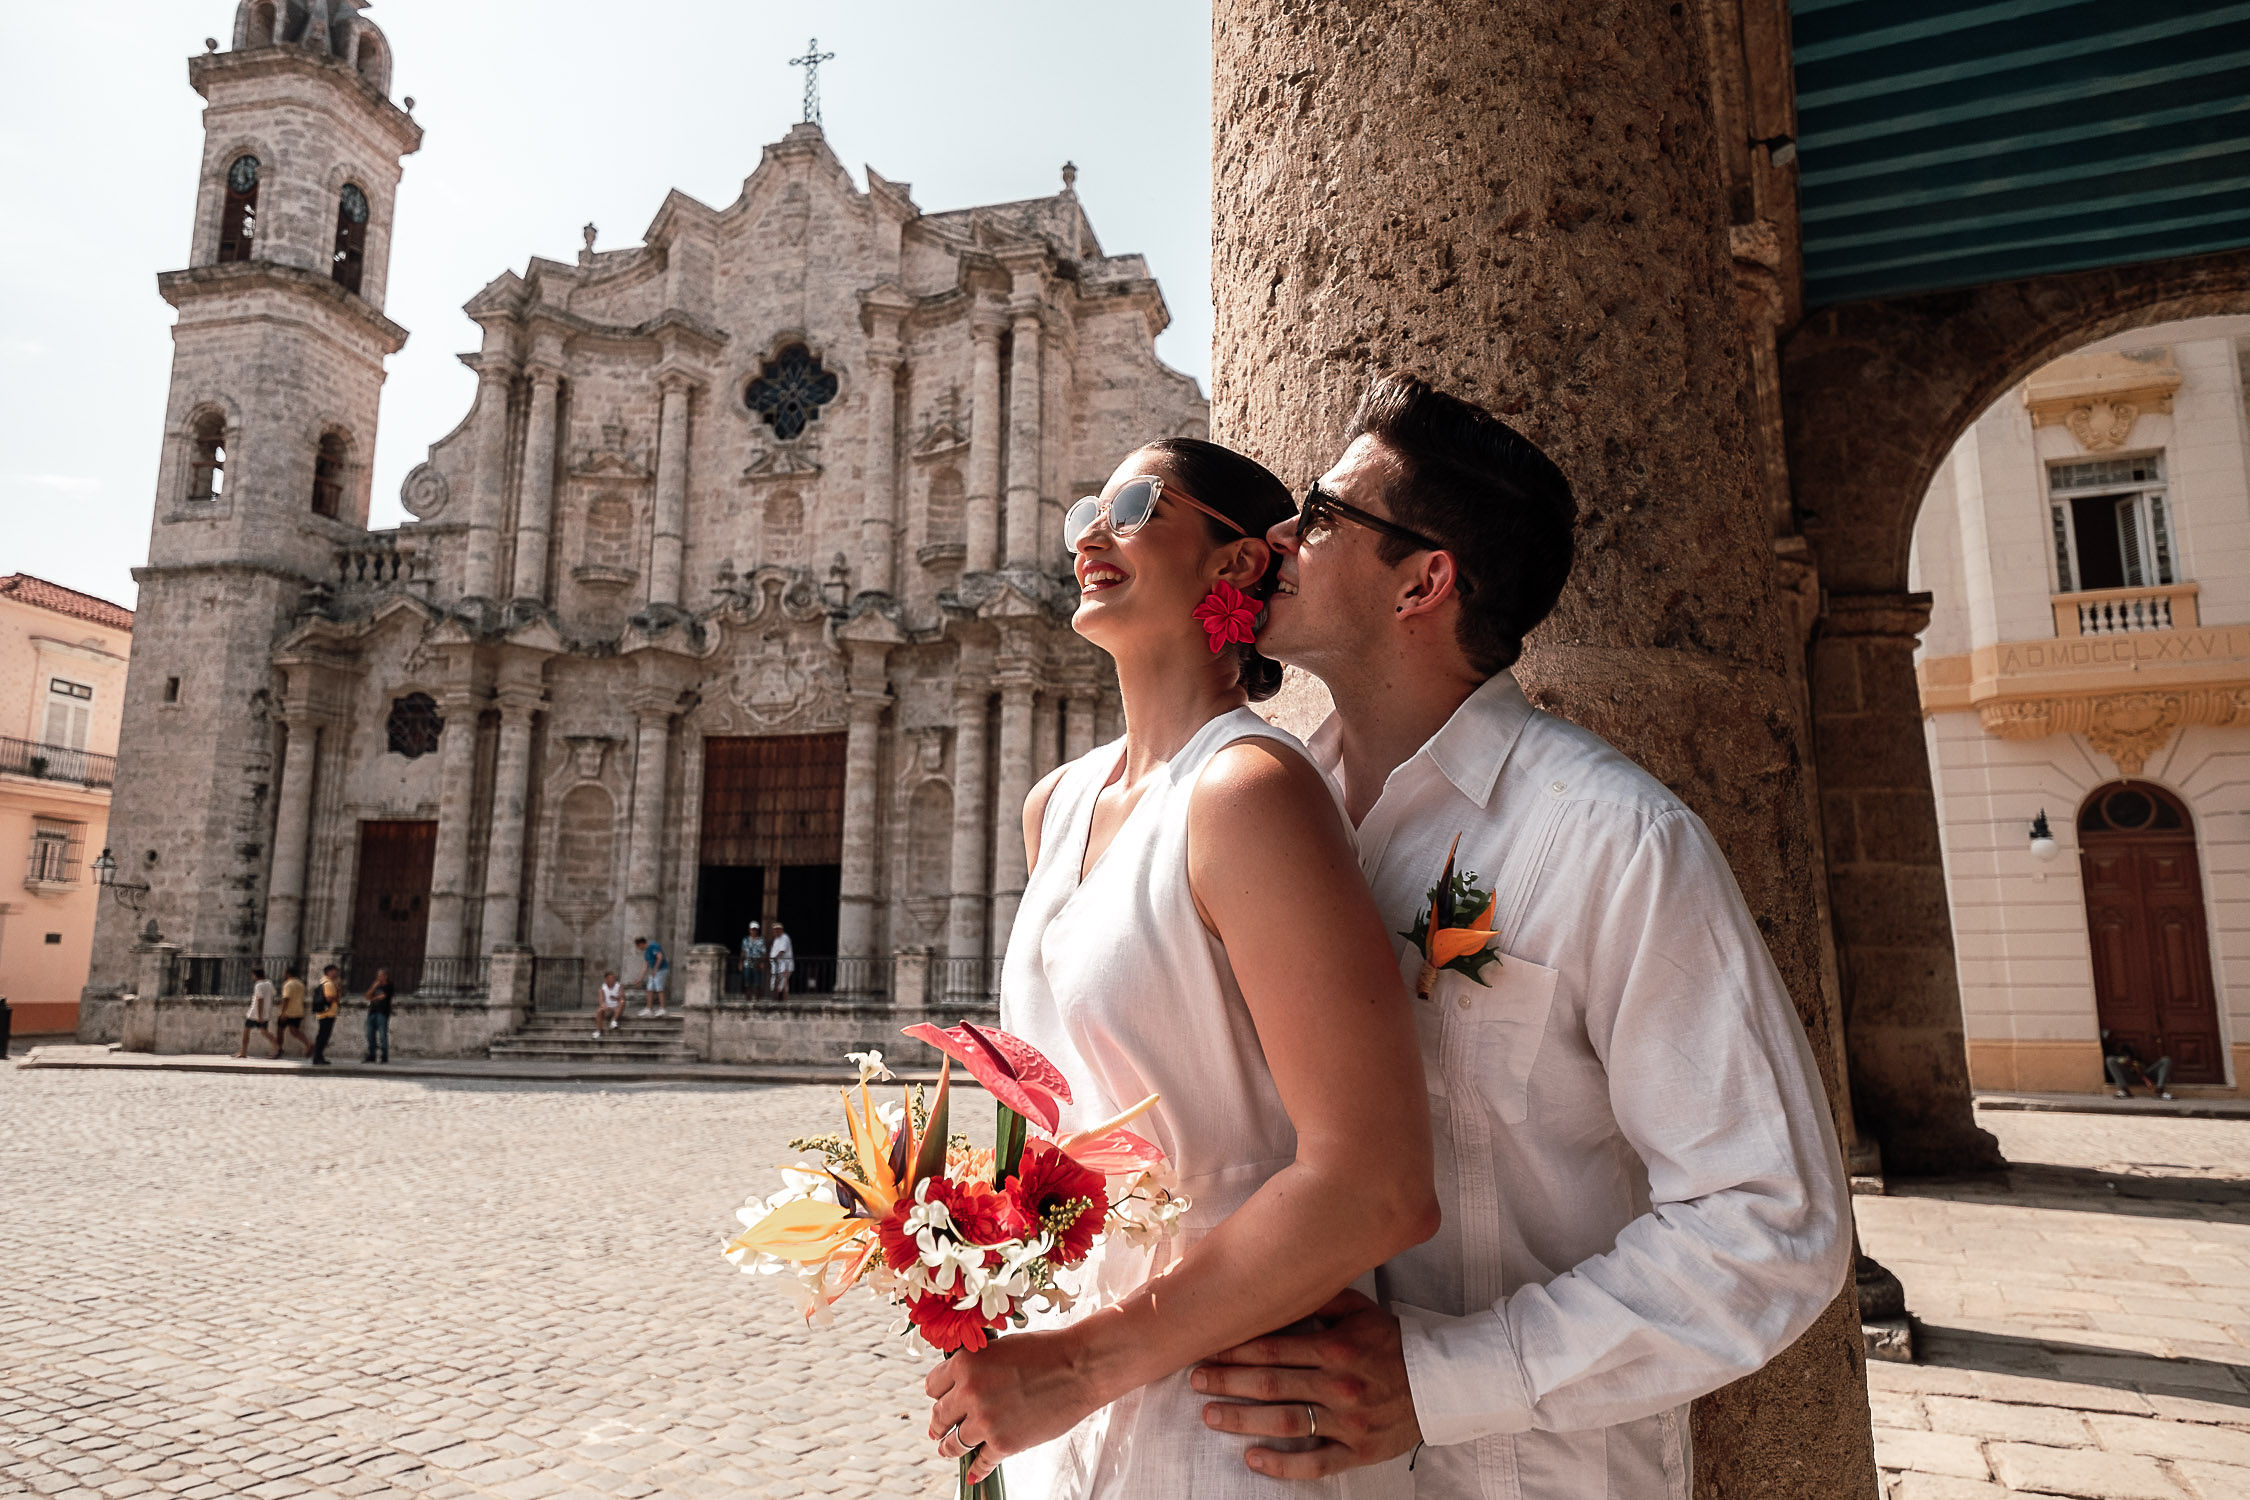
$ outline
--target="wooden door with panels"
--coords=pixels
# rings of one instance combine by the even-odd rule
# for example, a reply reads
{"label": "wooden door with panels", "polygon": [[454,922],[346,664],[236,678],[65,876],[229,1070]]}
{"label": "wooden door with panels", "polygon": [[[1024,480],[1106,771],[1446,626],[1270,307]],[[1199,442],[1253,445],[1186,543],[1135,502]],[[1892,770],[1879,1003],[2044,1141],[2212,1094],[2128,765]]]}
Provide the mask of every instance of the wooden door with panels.
{"label": "wooden door with panels", "polygon": [[2100,1028],[2125,1041],[2145,1066],[2169,1056],[2174,1084],[2224,1084],[2225,1072],[2192,816],[2176,797],[2147,783],[2116,783],[2097,789],[2078,814],[2081,861]]}

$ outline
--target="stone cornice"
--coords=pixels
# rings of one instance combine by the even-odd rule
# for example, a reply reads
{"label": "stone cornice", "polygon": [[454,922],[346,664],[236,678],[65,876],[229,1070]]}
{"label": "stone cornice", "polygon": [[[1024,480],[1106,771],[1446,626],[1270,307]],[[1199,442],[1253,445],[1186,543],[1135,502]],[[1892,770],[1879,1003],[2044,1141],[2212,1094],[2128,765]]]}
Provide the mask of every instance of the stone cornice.
{"label": "stone cornice", "polygon": [[322,303],[359,327],[377,341],[383,354],[396,353],[408,339],[408,332],[327,275],[273,262],[253,260],[162,272],[157,277],[159,293],[170,305],[183,310],[192,302],[261,287],[278,289]]}
{"label": "stone cornice", "polygon": [[350,91],[368,111],[375,124],[387,135],[401,156],[419,150],[424,134],[414,119],[343,61],[317,54],[299,46],[279,44],[255,49],[198,54],[189,59],[189,81],[198,94],[209,100],[214,84],[265,78],[293,73],[306,78],[315,78]]}
{"label": "stone cornice", "polygon": [[2054,361],[2026,380],[2023,399],[2034,426],[2066,426],[2083,449],[2092,452],[2112,451],[2128,442],[2136,417],[2151,412],[2168,413],[2183,377],[2168,348],[2145,351],[2076,354]]}

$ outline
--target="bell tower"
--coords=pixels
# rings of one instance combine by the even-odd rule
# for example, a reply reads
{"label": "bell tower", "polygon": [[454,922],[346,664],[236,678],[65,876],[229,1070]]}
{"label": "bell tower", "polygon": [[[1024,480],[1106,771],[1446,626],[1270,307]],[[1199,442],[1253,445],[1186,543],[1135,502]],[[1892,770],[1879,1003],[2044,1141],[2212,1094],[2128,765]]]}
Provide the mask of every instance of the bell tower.
{"label": "bell tower", "polygon": [[102,906],[82,1029],[115,1035],[115,996],[134,986],[132,949],[146,921],[189,954],[260,954],[274,782],[285,743],[270,648],[298,616],[306,587],[333,575],[339,550],[364,540],[384,361],[407,337],[383,312],[395,201],[404,157],[419,148],[422,131],[390,95],[392,53],[358,0],[242,0],[229,47],[190,58],[189,83],[205,100],[205,138],[187,267],[158,275],[158,291],[178,314],[147,565],[135,573],[141,587],[109,835],[119,885],[147,885],[136,910],[114,901]]}

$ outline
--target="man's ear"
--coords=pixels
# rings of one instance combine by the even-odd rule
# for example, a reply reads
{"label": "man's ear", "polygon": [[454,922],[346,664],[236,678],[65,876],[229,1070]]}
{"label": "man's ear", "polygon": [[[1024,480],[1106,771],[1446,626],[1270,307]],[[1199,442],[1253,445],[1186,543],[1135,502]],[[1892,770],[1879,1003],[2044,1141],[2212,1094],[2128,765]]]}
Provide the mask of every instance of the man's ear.
{"label": "man's ear", "polygon": [[1277,555],[1267,543],[1257,538],[1245,538],[1231,544],[1217,577],[1254,596],[1273,568]]}
{"label": "man's ear", "polygon": [[1431,614],[1448,602],[1458,600],[1460,579],[1458,566],[1451,552],[1438,550],[1416,554],[1404,571],[1401,590],[1396,601],[1398,615],[1403,619]]}

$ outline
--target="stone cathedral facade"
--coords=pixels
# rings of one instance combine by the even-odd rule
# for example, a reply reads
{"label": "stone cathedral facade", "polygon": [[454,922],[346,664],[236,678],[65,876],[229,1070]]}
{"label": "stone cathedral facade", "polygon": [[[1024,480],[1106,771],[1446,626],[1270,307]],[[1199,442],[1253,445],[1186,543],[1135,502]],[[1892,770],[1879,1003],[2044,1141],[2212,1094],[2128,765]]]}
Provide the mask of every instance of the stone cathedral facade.
{"label": "stone cathedral facade", "polygon": [[207,132],[190,265],[158,279],[178,315],[170,398],[110,832],[119,900],[105,906],[83,1016],[88,1035],[116,1035],[125,994],[223,992],[247,959],[343,955],[358,984],[379,961],[427,994],[471,994],[536,957],[628,972],[633,937],[733,945],[751,920],[787,922],[812,994],[883,996],[900,953],[969,994],[985,988],[1025,880],[1018,811],[1036,776],[1120,728],[1108,663],[1076,638],[1060,513],[1142,440],[1206,430],[1206,400],[1153,350],[1169,314],[1141,257],[1105,255],[1073,191],[935,214],[870,169],[862,192],[810,122],[767,147],[734,203],[717,209],[673,191],[636,247],[596,249],[498,276],[465,305],[482,332],[474,403],[404,482],[405,525],[366,529],[383,362],[408,336],[382,312],[395,195],[422,131],[389,92],[390,52],[355,0],[242,4],[230,46],[190,60]]}

